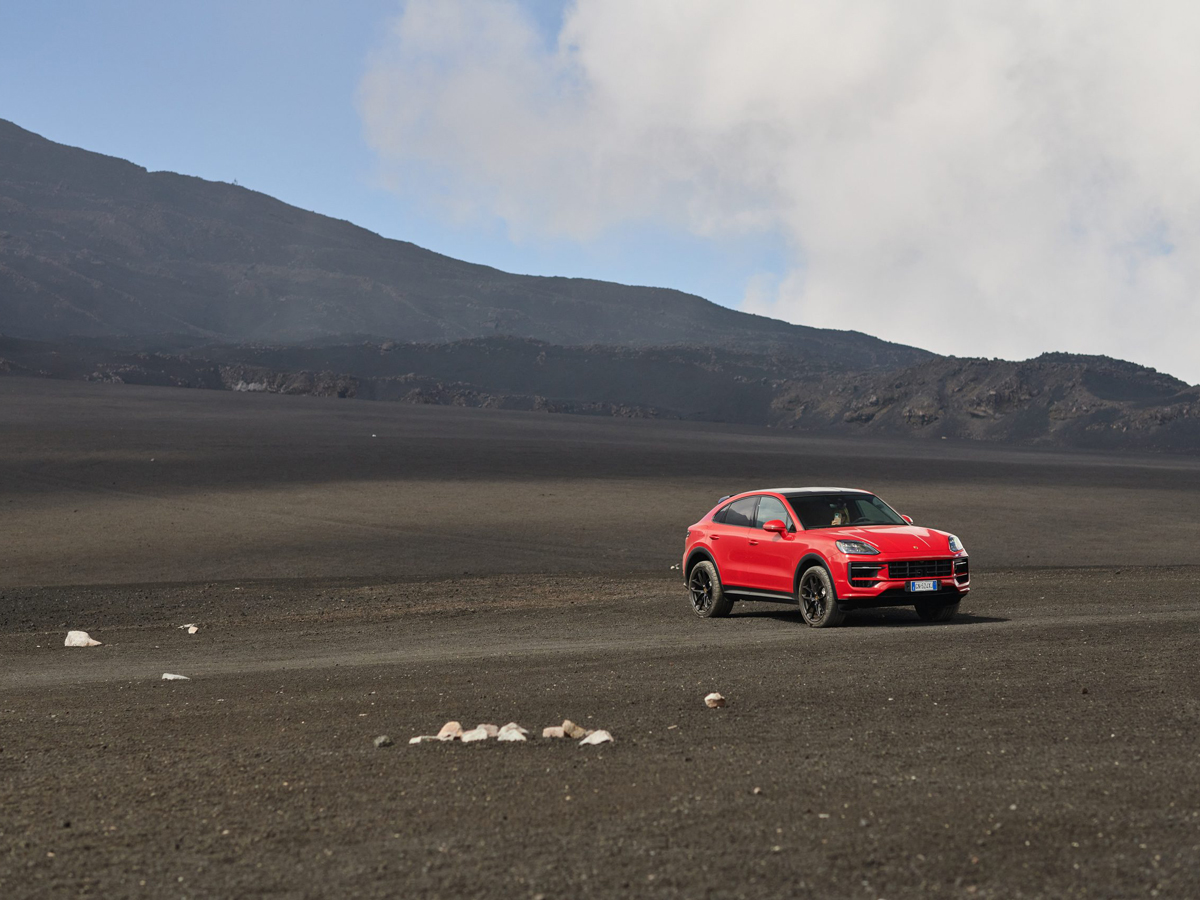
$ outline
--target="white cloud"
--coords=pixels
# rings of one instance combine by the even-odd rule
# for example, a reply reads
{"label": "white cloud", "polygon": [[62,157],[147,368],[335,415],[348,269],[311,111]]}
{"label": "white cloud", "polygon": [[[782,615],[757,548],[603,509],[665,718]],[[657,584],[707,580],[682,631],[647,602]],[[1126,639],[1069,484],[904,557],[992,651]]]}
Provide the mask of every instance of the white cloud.
{"label": "white cloud", "polygon": [[500,0],[411,0],[370,62],[359,96],[366,133],[395,189],[441,204],[455,216],[501,216],[513,234],[589,239],[606,230],[648,221],[715,239],[782,233],[793,252],[790,272],[749,274],[744,308],[805,324],[854,329],[948,353],[1023,358],[1050,349],[1111,354],[1200,382],[1200,53],[1200,6],[1181,2],[1019,2],[836,0],[579,0],[568,10],[557,43],[548,43],[518,5]]}

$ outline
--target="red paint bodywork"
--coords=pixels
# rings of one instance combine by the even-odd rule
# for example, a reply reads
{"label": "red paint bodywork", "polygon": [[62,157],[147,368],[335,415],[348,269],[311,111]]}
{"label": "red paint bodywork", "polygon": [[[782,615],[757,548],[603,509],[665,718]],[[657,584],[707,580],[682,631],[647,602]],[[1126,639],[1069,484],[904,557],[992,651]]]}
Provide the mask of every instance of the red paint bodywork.
{"label": "red paint bodywork", "polygon": [[[738,598],[795,603],[799,576],[811,565],[821,563],[831,576],[838,603],[847,609],[911,604],[927,598],[946,603],[961,599],[971,587],[967,552],[950,550],[949,533],[916,525],[860,526],[851,525],[805,530],[787,501],[788,491],[750,491],[724,498],[696,523],[688,527],[682,566],[685,582],[695,561],[707,558],[716,565],[724,591]],[[712,521],[714,514],[731,503],[748,496],[768,496],[780,499],[789,511],[791,531],[773,532],[760,527],[728,525]],[[884,569],[866,585],[861,578],[851,585],[850,563],[886,566],[888,562],[931,561],[949,561],[950,575],[939,577],[937,593],[911,593],[906,590],[910,577],[893,578],[891,569]],[[844,554],[837,546],[837,540],[862,540],[879,548],[879,555]]]}

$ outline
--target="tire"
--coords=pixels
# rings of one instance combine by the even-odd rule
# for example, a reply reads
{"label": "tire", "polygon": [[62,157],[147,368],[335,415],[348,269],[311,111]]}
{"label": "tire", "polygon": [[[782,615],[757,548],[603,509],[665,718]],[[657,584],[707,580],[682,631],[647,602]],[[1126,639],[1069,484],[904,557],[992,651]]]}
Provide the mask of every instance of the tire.
{"label": "tire", "polygon": [[836,627],[842,623],[845,617],[845,613],[838,604],[834,588],[828,572],[821,565],[815,565],[804,571],[800,578],[797,591],[797,597],[801,614],[805,622],[810,626],[816,628]]}
{"label": "tire", "polygon": [[916,603],[915,607],[918,617],[924,622],[945,622],[951,620],[959,610],[961,600],[943,604],[930,601]]}
{"label": "tire", "polygon": [[701,560],[691,569],[687,582],[689,601],[692,609],[698,616],[706,618],[727,617],[732,608],[733,602],[724,592],[717,569],[713,563],[707,560]]}

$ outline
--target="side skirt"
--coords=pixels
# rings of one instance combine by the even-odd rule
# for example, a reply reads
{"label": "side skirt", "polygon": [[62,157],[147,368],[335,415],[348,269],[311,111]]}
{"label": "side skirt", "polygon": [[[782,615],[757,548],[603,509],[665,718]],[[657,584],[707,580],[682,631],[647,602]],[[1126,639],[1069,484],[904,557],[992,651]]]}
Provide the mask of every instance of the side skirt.
{"label": "side skirt", "polygon": [[798,605],[798,601],[794,595],[789,593],[752,589],[726,585],[723,591],[739,600],[749,600],[780,603],[792,605]]}

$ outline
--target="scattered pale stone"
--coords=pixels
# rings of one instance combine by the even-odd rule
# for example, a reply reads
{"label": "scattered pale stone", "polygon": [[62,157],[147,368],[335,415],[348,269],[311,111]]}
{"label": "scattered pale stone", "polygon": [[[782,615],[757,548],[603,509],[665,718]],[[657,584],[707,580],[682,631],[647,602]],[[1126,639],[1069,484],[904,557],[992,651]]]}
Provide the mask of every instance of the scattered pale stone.
{"label": "scattered pale stone", "polygon": [[187,676],[170,673],[164,673],[161,680],[175,681],[192,680]]}
{"label": "scattered pale stone", "polygon": [[720,693],[712,692],[703,699],[709,708],[718,708],[726,706],[726,700]]}
{"label": "scattered pale stone", "polygon": [[377,748],[389,747],[394,745],[394,742],[390,736],[386,735],[378,735],[373,740],[374,746]]}
{"label": "scattered pale stone", "polygon": [[177,627],[181,630],[186,630],[189,635],[193,635],[199,631],[198,626],[193,623],[189,623]]}
{"label": "scattered pale stone", "polygon": [[563,722],[561,727],[566,737],[573,739],[579,739],[587,736],[587,730],[568,719]]}
{"label": "scattered pale stone", "polygon": [[85,647],[102,646],[101,642],[91,638],[87,632],[74,630],[68,632],[64,644],[65,647]]}
{"label": "scattered pale stone", "polygon": [[752,790],[752,794],[757,795],[761,795],[763,792],[761,787],[756,786]]}
{"label": "scattered pale stone", "polygon": [[486,731],[489,738],[493,738],[497,736],[499,732],[499,727],[493,724],[482,723],[477,726]]}
{"label": "scattered pale stone", "polygon": [[486,729],[481,726],[476,728],[462,733],[460,740],[465,743],[486,740],[490,737]]}
{"label": "scattered pale stone", "polygon": [[457,721],[451,721],[444,724],[437,736],[438,740],[449,741],[461,738],[463,731],[461,724]]}
{"label": "scattered pale stone", "polygon": [[596,745],[613,741],[611,734],[605,730],[597,730],[588,734],[585,738],[580,741],[580,745]]}
{"label": "scattered pale stone", "polygon": [[410,738],[409,744],[419,744],[425,742],[432,742],[441,740],[435,735],[423,735]]}
{"label": "scattered pale stone", "polygon": [[551,726],[543,729],[542,738],[562,738],[566,737],[563,727],[559,726]]}
{"label": "scattered pale stone", "polygon": [[503,734],[506,732],[517,732],[524,736],[529,734],[528,730],[514,722],[510,722],[500,728],[498,736]]}
{"label": "scattered pale stone", "polygon": [[509,730],[501,729],[496,739],[501,742],[523,742],[527,740],[525,734],[518,730]]}

